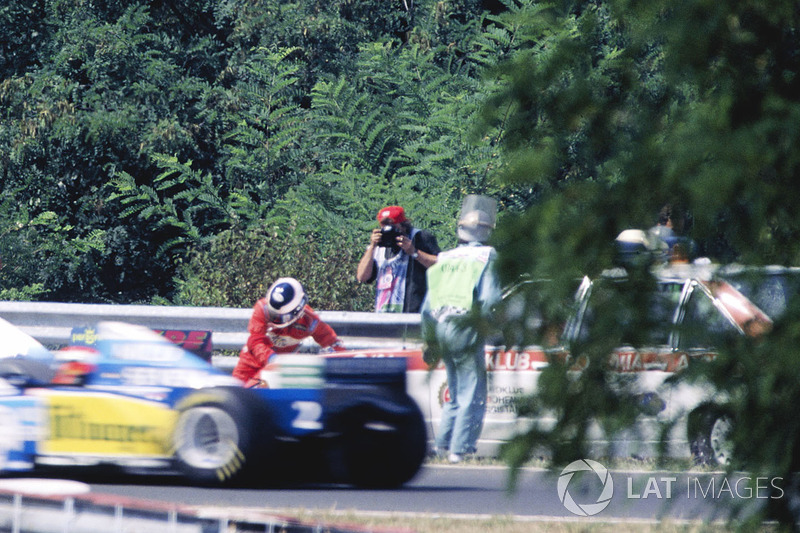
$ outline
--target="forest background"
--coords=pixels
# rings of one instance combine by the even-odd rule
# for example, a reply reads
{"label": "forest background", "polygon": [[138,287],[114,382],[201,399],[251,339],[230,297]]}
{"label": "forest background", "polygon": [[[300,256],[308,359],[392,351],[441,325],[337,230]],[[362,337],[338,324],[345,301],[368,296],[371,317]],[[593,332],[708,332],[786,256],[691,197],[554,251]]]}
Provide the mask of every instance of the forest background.
{"label": "forest background", "polygon": [[498,141],[503,126],[479,132],[473,126],[489,87],[481,84],[482,71],[506,57],[515,48],[513,31],[496,24],[486,7],[503,12],[502,4],[484,5],[478,0],[443,2],[216,0],[127,1],[13,0],[0,7],[0,155],[0,256],[0,299],[233,306],[249,307],[278,276],[297,276],[309,289],[312,305],[318,309],[371,310],[373,289],[355,282],[355,269],[381,206],[403,204],[414,224],[436,234],[444,248],[454,244],[454,223],[463,195],[472,192],[491,193],[504,204],[522,206],[532,194],[491,184],[500,164]]}
{"label": "forest background", "polygon": [[[296,276],[308,286],[314,308],[332,310],[370,310],[373,288],[356,283],[354,273],[380,206],[403,204],[415,225],[435,232],[444,249],[453,245],[455,220],[464,194],[486,192],[499,200],[501,220],[493,236],[503,281],[550,280],[530,285],[520,323],[504,323],[518,342],[537,340],[526,319],[534,312],[561,322],[576,280],[614,266],[614,239],[623,229],[651,227],[662,204],[677,200],[687,208],[700,253],[718,262],[793,265],[800,263],[800,210],[796,206],[800,169],[800,6],[796,1],[620,0],[559,1],[499,0],[5,0],[0,13],[0,299],[228,306],[250,307],[276,276]],[[795,499],[800,485],[800,363],[800,307],[796,300],[765,342],[741,339],[723,347],[706,374],[735,421],[733,467],[788,479]],[[560,417],[551,435],[524,434],[507,448],[509,462],[520,465],[539,443],[554,447],[559,463],[586,456],[586,428],[598,420],[611,430],[627,427],[635,416],[635,397],[609,386],[607,355],[621,340],[619,328],[610,328],[582,349],[594,364],[577,379],[568,379],[565,365],[549,365],[529,409],[554,409]],[[765,502],[764,513],[796,529],[800,507],[785,499]]]}
{"label": "forest background", "polygon": [[745,2],[710,7],[699,1],[673,13],[667,4],[509,0],[390,1],[166,0],[143,1],[9,0],[0,9],[0,286],[0,299],[196,305],[249,306],[277,276],[297,276],[309,287],[313,305],[320,309],[370,310],[373,289],[355,283],[354,272],[380,206],[402,204],[416,225],[434,232],[445,249],[454,244],[454,222],[464,194],[485,193],[497,197],[505,224],[494,240],[505,259],[504,279],[510,283],[522,276],[575,278],[610,266],[613,238],[626,227],[650,227],[661,204],[678,198],[692,213],[693,232],[704,254],[718,260],[792,263],[797,257],[797,227],[783,195],[796,173],[796,96],[796,7],[789,2],[766,12]]}

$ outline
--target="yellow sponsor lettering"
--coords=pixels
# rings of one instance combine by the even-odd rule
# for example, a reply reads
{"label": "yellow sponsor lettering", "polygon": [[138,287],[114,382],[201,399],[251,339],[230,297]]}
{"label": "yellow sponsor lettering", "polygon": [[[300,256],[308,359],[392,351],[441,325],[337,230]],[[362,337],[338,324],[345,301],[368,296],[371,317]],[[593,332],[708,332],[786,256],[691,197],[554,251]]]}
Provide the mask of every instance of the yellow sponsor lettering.
{"label": "yellow sponsor lettering", "polygon": [[76,344],[82,342],[89,346],[96,344],[98,337],[95,329],[91,328],[86,328],[82,333],[74,332],[72,334],[72,343]]}
{"label": "yellow sponsor lettering", "polygon": [[50,396],[48,413],[49,433],[42,446],[43,453],[65,453],[152,456],[167,456],[169,452],[169,438],[175,425],[176,415],[167,406],[143,400],[116,397],[112,395],[73,395],[65,394]]}

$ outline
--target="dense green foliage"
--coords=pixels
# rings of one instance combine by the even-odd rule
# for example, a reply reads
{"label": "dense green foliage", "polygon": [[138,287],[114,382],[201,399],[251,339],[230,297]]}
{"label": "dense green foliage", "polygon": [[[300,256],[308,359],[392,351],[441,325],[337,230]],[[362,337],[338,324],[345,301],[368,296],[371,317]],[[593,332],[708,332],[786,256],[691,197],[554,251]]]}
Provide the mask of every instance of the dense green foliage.
{"label": "dense green foliage", "polygon": [[[793,265],[800,261],[800,212],[791,207],[800,174],[800,34],[798,2],[684,2],[611,0],[607,2],[543,2],[507,15],[508,27],[520,26],[519,39],[528,43],[494,71],[495,79],[507,82],[486,107],[485,123],[507,128],[502,144],[508,167],[505,182],[540,190],[540,203],[518,215],[508,213],[496,238],[507,281],[523,275],[555,281],[538,292],[545,309],[557,320],[563,318],[563,299],[580,275],[596,275],[613,264],[613,239],[623,228],[650,228],[661,205],[678,198],[692,213],[692,234],[703,254],[719,261]],[[683,379],[709,378],[735,420],[733,468],[784,479],[791,496],[758,502],[766,514],[796,528],[796,473],[800,468],[800,431],[794,411],[800,403],[798,305],[795,300],[787,316],[762,343],[744,338],[721,347],[719,359],[685,374]],[[587,456],[586,432],[594,420],[613,433],[635,418],[635,400],[625,388],[612,387],[608,356],[625,334],[618,325],[632,322],[630,310],[647,303],[633,300],[617,316],[609,315],[600,335],[575,349],[590,362],[586,372],[571,378],[564,364],[553,364],[543,373],[538,396],[520,408],[526,412],[556,412],[559,420],[552,430],[523,434],[505,450],[512,464],[521,464],[536,446],[550,447],[557,465]],[[651,282],[645,271],[633,278],[642,287]]]}
{"label": "dense green foliage", "polygon": [[486,86],[479,82],[482,70],[507,53],[510,44],[492,37],[496,31],[478,1],[413,3],[225,0],[145,2],[42,0],[35,2],[13,0],[0,9],[0,27],[5,35],[0,63],[0,252],[5,262],[0,274],[0,298],[95,302],[170,302],[246,306],[258,297],[269,280],[292,272],[308,284],[318,308],[370,309],[372,291],[355,283],[355,266],[379,207],[396,202],[405,206],[414,224],[435,231],[444,245],[453,244],[453,221],[463,193],[498,189],[490,182],[500,165],[496,145],[500,130],[493,128],[482,138],[470,134]]}

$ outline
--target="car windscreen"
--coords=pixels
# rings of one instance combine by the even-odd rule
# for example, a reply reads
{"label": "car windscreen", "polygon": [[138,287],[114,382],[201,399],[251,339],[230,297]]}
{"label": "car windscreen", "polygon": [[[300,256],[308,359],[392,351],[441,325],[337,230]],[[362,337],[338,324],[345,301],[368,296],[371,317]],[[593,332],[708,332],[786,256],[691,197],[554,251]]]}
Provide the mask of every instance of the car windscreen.
{"label": "car windscreen", "polygon": [[719,277],[725,280],[762,310],[774,321],[782,317],[788,308],[790,300],[800,293],[800,269],[775,267],[763,267],[765,268],[743,270],[738,272],[722,272]]}

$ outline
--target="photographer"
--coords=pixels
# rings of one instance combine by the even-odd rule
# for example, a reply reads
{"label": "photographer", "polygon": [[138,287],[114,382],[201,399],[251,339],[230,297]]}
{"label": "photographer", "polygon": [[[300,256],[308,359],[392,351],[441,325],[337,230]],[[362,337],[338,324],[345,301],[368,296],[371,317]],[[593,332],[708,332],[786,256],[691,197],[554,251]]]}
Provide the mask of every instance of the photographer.
{"label": "photographer", "polygon": [[376,217],[380,226],[372,231],[369,244],[357,267],[357,280],[362,283],[376,282],[376,291],[375,312],[400,312],[415,313],[419,311],[427,289],[426,280],[426,269],[436,263],[440,249],[436,239],[431,233],[413,227],[405,216],[404,209],[399,206],[387,206],[379,211]]}

